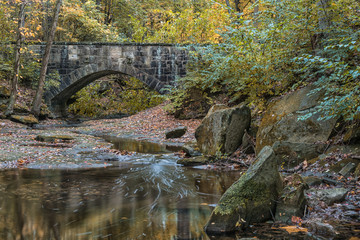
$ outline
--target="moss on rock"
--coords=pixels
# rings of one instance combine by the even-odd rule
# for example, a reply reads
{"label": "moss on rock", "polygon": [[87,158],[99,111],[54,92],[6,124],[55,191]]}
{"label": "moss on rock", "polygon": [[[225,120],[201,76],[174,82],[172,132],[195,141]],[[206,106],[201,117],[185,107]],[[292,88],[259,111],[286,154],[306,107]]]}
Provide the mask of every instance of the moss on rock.
{"label": "moss on rock", "polygon": [[282,182],[281,177],[277,169],[275,154],[271,147],[266,146],[260,153],[255,162],[244,175],[227,190],[221,198],[218,204],[212,213],[208,222],[205,227],[205,231],[212,233],[231,232],[245,227],[252,223],[263,222],[272,218],[272,216],[275,212],[276,202],[282,188]]}

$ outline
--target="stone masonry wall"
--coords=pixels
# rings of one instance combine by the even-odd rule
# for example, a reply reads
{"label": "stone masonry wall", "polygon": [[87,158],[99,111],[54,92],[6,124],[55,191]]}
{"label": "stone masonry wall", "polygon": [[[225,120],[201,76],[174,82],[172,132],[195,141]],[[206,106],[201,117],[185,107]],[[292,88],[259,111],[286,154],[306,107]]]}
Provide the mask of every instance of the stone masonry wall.
{"label": "stone masonry wall", "polygon": [[[55,43],[52,48],[48,69],[48,73],[57,71],[61,78],[60,88],[53,87],[45,93],[45,99],[50,104],[53,111],[62,111],[65,107],[67,99],[79,90],[91,82],[103,76],[116,73],[123,73],[137,78],[153,89],[160,91],[166,85],[171,85],[177,76],[183,77],[186,73],[187,51],[173,45],[159,44],[120,44],[98,43],[85,44],[83,43]],[[45,50],[45,45],[40,44],[28,46],[35,52],[41,54]]]}

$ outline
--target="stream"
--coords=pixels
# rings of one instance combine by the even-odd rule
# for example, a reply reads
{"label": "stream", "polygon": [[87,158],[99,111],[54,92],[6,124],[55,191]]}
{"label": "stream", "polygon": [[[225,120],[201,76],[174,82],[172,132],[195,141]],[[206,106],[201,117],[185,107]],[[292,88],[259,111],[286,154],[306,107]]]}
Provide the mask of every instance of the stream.
{"label": "stream", "polygon": [[[172,152],[178,150],[179,145],[160,145],[155,143],[108,136],[102,136],[119,151],[126,151],[127,154],[119,155],[114,159],[88,165],[84,163],[97,156],[86,150],[81,154],[74,154],[76,164],[63,163],[52,165],[46,162],[32,163],[25,168],[0,169],[0,240],[15,239],[27,240],[50,239],[79,240],[102,239],[163,239],[184,240],[196,239],[207,240],[211,239],[228,240],[256,238],[261,239],[323,239],[304,233],[289,233],[276,227],[270,222],[249,227],[245,232],[224,236],[209,236],[202,230],[212,211],[222,195],[241,174],[240,170],[224,171],[217,171],[206,166],[192,167],[184,167],[176,163],[179,157]],[[354,226],[344,226],[342,231],[346,234],[332,239],[353,239],[346,233],[352,234]]]}
{"label": "stream", "polygon": [[[111,161],[112,166],[98,168],[56,169],[5,169],[0,171],[0,239],[176,239],[209,239],[203,231],[203,227],[213,208],[223,193],[239,176],[239,171],[223,172],[197,168],[184,168],[177,164],[178,157],[166,149],[162,149],[155,145],[150,146],[143,143],[138,143],[138,150],[142,149],[142,153],[120,156],[119,161]],[[131,141],[130,145],[137,144]]]}

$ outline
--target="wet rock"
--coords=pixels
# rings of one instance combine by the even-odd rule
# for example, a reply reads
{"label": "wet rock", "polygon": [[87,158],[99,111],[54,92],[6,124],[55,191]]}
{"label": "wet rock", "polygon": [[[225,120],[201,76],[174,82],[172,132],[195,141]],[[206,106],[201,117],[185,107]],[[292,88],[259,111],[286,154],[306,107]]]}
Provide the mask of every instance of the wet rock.
{"label": "wet rock", "polygon": [[331,225],[330,224],[321,222],[321,219],[314,219],[307,223],[306,226],[310,231],[316,235],[324,236],[328,237],[332,237],[336,235],[337,235],[337,233],[334,227]]}
{"label": "wet rock", "polygon": [[179,138],[183,136],[186,132],[187,131],[187,127],[183,126],[181,127],[180,127],[170,130],[165,133],[166,137],[166,139],[173,138]]}
{"label": "wet rock", "polygon": [[196,146],[191,146],[193,145],[184,144],[186,145],[182,146],[182,150],[185,152],[185,156],[188,157],[194,157],[203,155],[199,151],[195,150]]}
{"label": "wet rock", "polygon": [[32,115],[11,115],[10,120],[15,121],[13,122],[18,122],[23,124],[28,125],[38,124],[39,122],[37,118],[36,118]]}
{"label": "wet rock", "polygon": [[277,156],[278,160],[278,164],[282,166],[287,169],[291,168],[298,165],[305,160],[309,160],[315,158],[321,154],[325,150],[326,146],[325,144],[318,144],[297,142],[276,141],[273,146],[273,149]]}
{"label": "wet rock", "polygon": [[304,192],[308,187],[301,177],[301,176],[297,174],[290,175],[285,180],[286,185],[282,192],[280,199],[276,208],[275,220],[280,221],[284,223],[290,223],[292,216],[303,217],[303,215],[306,203]]}
{"label": "wet rock", "polygon": [[195,135],[199,149],[203,154],[208,155],[214,156],[219,153],[222,154],[227,155],[231,154],[240,146],[244,132],[250,125],[251,116],[250,109],[246,106],[241,106],[239,107],[229,108],[217,110],[210,110],[210,114],[205,117],[200,125],[196,130]]}
{"label": "wet rock", "polygon": [[184,166],[194,166],[207,164],[208,160],[207,158],[203,157],[199,156],[201,157],[198,157],[184,158],[177,161],[177,164],[180,164]]}
{"label": "wet rock", "polygon": [[315,199],[316,200],[318,199],[325,202],[329,206],[337,202],[341,202],[345,199],[346,195],[348,192],[348,190],[344,188],[332,188],[330,189],[310,189],[306,191],[307,196],[311,199]]}
{"label": "wet rock", "polygon": [[345,177],[349,176],[355,169],[357,165],[355,163],[349,162],[346,166],[339,171],[339,174]]}
{"label": "wet rock", "polygon": [[38,135],[35,139],[35,140],[43,142],[48,142],[65,141],[69,141],[74,139],[74,137],[66,135]]}
{"label": "wet rock", "polygon": [[4,86],[0,86],[0,98],[9,98],[10,96],[10,90]]}
{"label": "wet rock", "polygon": [[269,106],[267,111],[264,115],[259,127],[256,140],[256,152],[258,152],[265,146],[272,146],[277,141],[300,143],[307,143],[311,144],[320,141],[327,141],[333,130],[336,123],[337,119],[323,120],[322,121],[318,120],[319,113],[313,115],[305,120],[299,120],[299,117],[303,116],[315,110],[322,96],[322,94],[318,92],[313,94],[311,92],[314,87],[309,86],[287,95],[278,101]]}
{"label": "wet rock", "polygon": [[205,231],[209,233],[215,233],[230,232],[247,227],[249,224],[261,222],[265,222],[270,219],[272,219],[272,215],[275,211],[276,201],[278,199],[282,186],[281,176],[277,170],[277,166],[275,154],[271,147],[266,146],[262,149],[253,165],[249,168],[247,172],[227,190],[221,198],[218,204],[211,214],[210,218],[205,227]]}

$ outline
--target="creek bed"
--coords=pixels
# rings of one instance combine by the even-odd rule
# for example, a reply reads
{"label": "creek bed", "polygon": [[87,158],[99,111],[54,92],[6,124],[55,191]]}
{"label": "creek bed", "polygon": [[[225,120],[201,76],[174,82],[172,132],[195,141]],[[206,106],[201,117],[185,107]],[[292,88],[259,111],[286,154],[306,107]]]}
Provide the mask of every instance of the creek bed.
{"label": "creek bed", "polygon": [[117,160],[96,167],[66,168],[45,169],[41,164],[21,169],[6,169],[0,170],[0,239],[164,239],[240,239],[244,237],[257,237],[261,239],[302,239],[310,237],[302,233],[291,235],[282,230],[270,228],[272,224],[257,226],[244,233],[231,236],[208,236],[202,229],[221,196],[230,185],[240,177],[240,171],[216,171],[208,169],[204,166],[196,168],[186,168],[176,164],[178,157],[162,146],[129,140],[110,138],[111,142],[120,150],[125,150],[123,146],[134,147],[139,153],[118,156]]}

